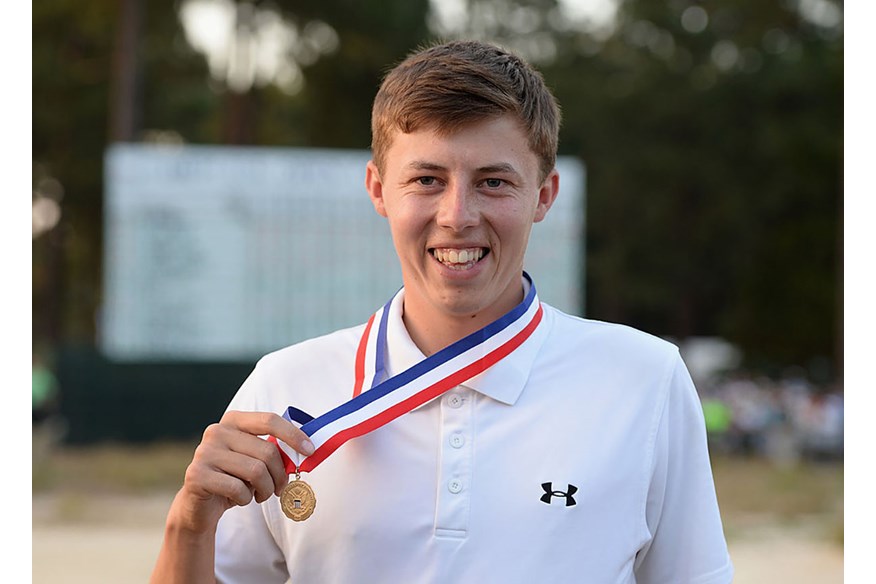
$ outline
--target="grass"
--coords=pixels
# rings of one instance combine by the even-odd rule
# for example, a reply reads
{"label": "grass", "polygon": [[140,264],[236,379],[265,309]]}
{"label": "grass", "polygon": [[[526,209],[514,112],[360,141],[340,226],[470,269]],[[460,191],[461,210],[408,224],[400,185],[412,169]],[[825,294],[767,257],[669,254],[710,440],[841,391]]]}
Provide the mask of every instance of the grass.
{"label": "grass", "polygon": [[[843,463],[822,464],[804,463],[786,467],[776,466],[764,460],[727,457],[713,457],[713,469],[719,503],[728,537],[755,529],[777,525],[807,528],[818,537],[843,544]],[[112,444],[83,448],[46,449],[42,456],[34,455],[32,491],[36,493],[57,493],[68,503],[73,515],[80,501],[101,493],[142,494],[158,491],[174,491],[180,486],[196,445],[192,443],[167,443],[144,446]]]}
{"label": "grass", "polygon": [[69,447],[53,450],[42,457],[33,461],[32,492],[101,493],[139,494],[159,490],[176,490],[181,486],[185,471],[194,452],[195,445],[186,443],[168,443],[144,446],[113,444],[77,448]]}
{"label": "grass", "polygon": [[842,463],[818,463],[804,462],[789,466],[777,466],[762,459],[728,458],[713,458],[713,469],[718,499],[728,537],[742,531],[773,525],[794,526],[811,530],[816,536],[843,544],[843,502],[844,468]]}
{"label": "grass", "polygon": [[734,514],[768,514],[787,519],[806,514],[820,514],[834,512],[842,504],[843,486],[843,464],[821,464],[805,463],[782,468],[760,459],[718,458],[712,462],[718,496],[722,508]]}

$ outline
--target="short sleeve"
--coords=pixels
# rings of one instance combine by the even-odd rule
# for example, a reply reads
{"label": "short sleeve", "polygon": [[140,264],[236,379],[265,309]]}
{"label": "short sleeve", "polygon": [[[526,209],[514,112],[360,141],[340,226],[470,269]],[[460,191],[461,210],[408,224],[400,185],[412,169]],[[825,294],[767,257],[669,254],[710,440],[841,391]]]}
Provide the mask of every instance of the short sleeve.
{"label": "short sleeve", "polygon": [[669,385],[655,437],[651,483],[648,492],[646,508],[646,522],[652,537],[637,554],[635,571],[638,584],[727,584],[732,582],[733,570],[723,532],[712,475],[701,403],[688,371],[678,354],[669,378]]}
{"label": "short sleeve", "polygon": [[[215,568],[216,579],[219,584],[250,584],[255,582],[267,584],[282,584],[289,581],[285,559],[270,530],[261,506],[254,501],[243,507],[233,507],[224,513],[219,522],[216,535]],[[259,411],[259,406],[255,397],[263,371],[257,366],[241,387],[227,409],[250,411]]]}
{"label": "short sleeve", "polygon": [[260,506],[252,501],[248,506],[231,508],[221,518],[217,529],[216,542],[215,571],[217,584],[249,584],[255,582],[267,584],[282,584],[289,581],[285,559],[269,530]]}

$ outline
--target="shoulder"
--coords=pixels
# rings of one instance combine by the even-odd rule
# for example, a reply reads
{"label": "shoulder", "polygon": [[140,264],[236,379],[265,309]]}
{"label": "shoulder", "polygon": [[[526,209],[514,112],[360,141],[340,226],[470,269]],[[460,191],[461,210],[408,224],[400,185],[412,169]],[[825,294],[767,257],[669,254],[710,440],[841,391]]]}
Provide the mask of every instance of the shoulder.
{"label": "shoulder", "polygon": [[260,358],[255,368],[264,374],[275,374],[284,375],[292,369],[298,373],[315,368],[324,368],[327,362],[348,361],[352,362],[355,357],[355,351],[364,328],[363,324],[358,326],[338,330],[327,334],[311,338],[285,347],[269,353]]}
{"label": "shoulder", "polygon": [[548,305],[543,304],[551,323],[551,332],[548,340],[551,351],[561,354],[575,353],[580,356],[586,356],[594,361],[613,365],[644,366],[651,368],[661,365],[665,367],[673,366],[679,358],[678,347],[669,341],[626,325],[584,318],[568,314]]}
{"label": "shoulder", "polygon": [[312,414],[322,412],[348,399],[354,380],[355,354],[364,324],[309,339],[266,354],[258,362],[229,405],[229,409],[283,412],[288,405],[294,405]]}

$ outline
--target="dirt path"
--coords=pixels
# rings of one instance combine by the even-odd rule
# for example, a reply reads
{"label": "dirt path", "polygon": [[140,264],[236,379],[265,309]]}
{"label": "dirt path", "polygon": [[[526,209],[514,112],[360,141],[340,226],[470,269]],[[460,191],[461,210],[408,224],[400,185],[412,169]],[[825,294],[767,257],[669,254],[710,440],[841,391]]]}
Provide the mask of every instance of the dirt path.
{"label": "dirt path", "polygon": [[[173,494],[156,494],[148,497],[106,497],[96,500],[64,496],[35,496],[33,500],[33,583],[38,584],[128,584],[142,584],[147,582],[161,542],[163,519]],[[797,584],[841,584],[843,580],[843,552],[838,546],[818,539],[805,532],[778,528],[761,529],[743,534],[737,534],[729,543],[736,570],[735,584],[772,584],[790,582]]]}
{"label": "dirt path", "polygon": [[62,582],[69,584],[145,584],[148,580],[162,540],[163,519],[174,495],[161,493],[145,497],[106,496],[95,500],[69,495],[56,496],[50,495],[33,496],[32,552],[33,584],[56,584]]}
{"label": "dirt path", "polygon": [[743,540],[729,540],[730,551],[736,570],[735,584],[777,584],[782,583],[807,584],[842,584],[844,580],[843,552],[835,545],[787,530],[776,529],[767,537],[758,536]]}

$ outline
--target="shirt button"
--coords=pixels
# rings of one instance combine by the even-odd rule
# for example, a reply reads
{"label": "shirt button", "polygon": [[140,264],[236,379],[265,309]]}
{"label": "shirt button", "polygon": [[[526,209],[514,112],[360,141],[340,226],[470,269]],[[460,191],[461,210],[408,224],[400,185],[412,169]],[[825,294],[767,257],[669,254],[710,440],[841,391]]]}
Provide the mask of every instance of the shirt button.
{"label": "shirt button", "polygon": [[451,493],[456,494],[460,493],[463,489],[462,481],[458,479],[451,479],[448,484],[448,489]]}
{"label": "shirt button", "polygon": [[462,447],[465,443],[465,438],[463,434],[459,433],[454,433],[450,438],[450,442],[451,446],[458,449]]}
{"label": "shirt button", "polygon": [[446,403],[452,408],[457,409],[462,406],[463,400],[461,396],[457,394],[450,394],[447,399]]}

